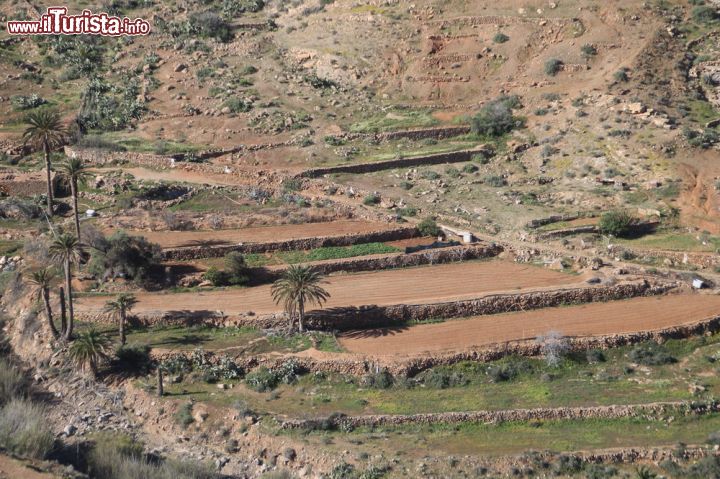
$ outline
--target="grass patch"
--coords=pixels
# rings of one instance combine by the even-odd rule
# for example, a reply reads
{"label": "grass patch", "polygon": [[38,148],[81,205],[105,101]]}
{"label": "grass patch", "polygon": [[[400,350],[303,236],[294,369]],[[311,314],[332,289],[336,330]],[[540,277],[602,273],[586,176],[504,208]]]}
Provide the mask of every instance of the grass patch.
{"label": "grass patch", "polygon": [[680,251],[707,252],[714,252],[720,250],[720,237],[715,236],[705,235],[703,239],[705,244],[695,235],[687,233],[675,232],[670,233],[661,233],[648,235],[633,239],[615,239],[614,242],[631,247],[663,250]]}
{"label": "grass patch", "polygon": [[393,112],[380,116],[375,116],[355,123],[350,126],[350,131],[356,133],[366,133],[381,132],[413,128],[428,127],[439,125],[439,121],[433,117],[431,110],[420,110],[418,111],[403,111]]}
{"label": "grass patch", "polygon": [[246,261],[249,266],[255,267],[286,264],[297,264],[315,261],[332,260],[377,254],[386,254],[400,252],[399,248],[382,243],[372,243],[358,244],[345,247],[324,247],[306,251],[299,251],[277,252],[269,254],[250,254],[246,255]]}

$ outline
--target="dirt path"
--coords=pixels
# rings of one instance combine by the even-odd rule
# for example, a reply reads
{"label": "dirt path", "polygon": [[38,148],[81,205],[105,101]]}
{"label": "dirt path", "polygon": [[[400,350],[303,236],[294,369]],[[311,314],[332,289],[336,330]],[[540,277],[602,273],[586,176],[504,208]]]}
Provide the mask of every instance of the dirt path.
{"label": "dirt path", "polygon": [[339,236],[343,235],[395,229],[398,226],[388,223],[344,220],[339,221],[254,227],[239,229],[203,231],[140,231],[139,233],[150,241],[159,244],[165,248],[205,245],[226,245],[233,244],[277,241],[324,236]]}
{"label": "dirt path", "polygon": [[20,461],[4,455],[0,455],[0,479],[48,479],[59,478],[60,476],[47,472],[43,472]]}
{"label": "dirt path", "polygon": [[[555,287],[580,283],[583,278],[538,267],[497,260],[493,261],[472,262],[389,270],[377,272],[330,276],[326,289],[331,293],[331,300],[324,306],[331,307],[425,303],[473,298],[492,292],[508,292],[531,288]],[[282,311],[272,302],[269,285],[251,288],[204,292],[180,293],[142,293],[135,295],[139,301],[133,312],[142,313],[165,311],[221,311],[226,315],[240,314],[250,311],[260,314],[265,314]],[[109,296],[77,298],[76,309],[81,312],[101,310]]]}
{"label": "dirt path", "polygon": [[464,320],[456,320],[404,328],[392,328],[349,332],[339,336],[340,344],[350,352],[372,355],[416,355],[421,353],[459,350],[509,341],[535,338],[550,331],[557,331],[566,336],[587,336],[626,333],[659,329],[694,322],[720,314],[720,295],[675,295],[626,300],[569,307],[551,308],[526,312],[477,317]]}
{"label": "dirt path", "polygon": [[248,183],[235,175],[220,175],[188,171],[181,168],[177,168],[161,170],[156,170],[142,167],[122,168],[112,167],[110,168],[96,168],[92,169],[93,172],[100,173],[121,170],[125,173],[131,174],[138,180],[158,181],[183,182],[197,184],[201,184],[225,186],[235,186]]}

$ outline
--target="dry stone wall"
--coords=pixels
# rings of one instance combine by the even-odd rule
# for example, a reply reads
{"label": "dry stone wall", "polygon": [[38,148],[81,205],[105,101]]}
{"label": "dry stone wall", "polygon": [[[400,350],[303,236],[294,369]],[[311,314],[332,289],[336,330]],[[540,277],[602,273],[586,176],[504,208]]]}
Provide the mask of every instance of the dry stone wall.
{"label": "dry stone wall", "polygon": [[200,246],[173,248],[164,249],[163,254],[165,260],[186,260],[203,258],[224,257],[227,253],[236,251],[245,254],[278,251],[309,250],[323,247],[338,246],[347,246],[364,243],[394,241],[413,238],[420,234],[415,227],[403,227],[390,230],[384,230],[364,233],[333,236],[302,238],[273,242],[243,243],[232,245],[210,246]]}
{"label": "dry stone wall", "polygon": [[407,158],[340,166],[308,169],[297,176],[301,177],[312,178],[330,174],[348,173],[353,174],[357,174],[368,173],[398,168],[404,168],[427,165],[431,165],[462,162],[470,161],[474,156],[479,155],[487,157],[491,156],[493,152],[491,148],[485,145],[480,148],[455,152],[430,155],[412,158]]}
{"label": "dry stone wall", "polygon": [[[674,401],[676,402],[659,402],[646,404],[548,408],[516,409],[492,411],[488,410],[464,412],[431,413],[407,415],[381,415],[343,416],[331,418],[335,425],[343,430],[360,427],[396,426],[408,424],[428,425],[432,424],[471,423],[501,424],[507,422],[602,419],[610,419],[644,417],[658,417],[684,415],[701,415],[720,411],[720,403],[713,401],[701,402]],[[290,420],[282,422],[281,429],[318,429],[329,419],[308,419],[306,420]]]}
{"label": "dry stone wall", "polygon": [[421,322],[441,318],[445,319],[484,315],[515,311],[524,311],[563,305],[616,300],[640,296],[662,294],[675,285],[665,284],[652,285],[645,280],[637,282],[632,282],[609,286],[592,286],[513,294],[498,294],[486,296],[476,299],[429,304],[421,304],[378,306],[368,306],[337,308],[313,311],[308,314],[307,323],[309,328],[328,330],[346,330],[396,326],[411,322]]}
{"label": "dry stone wall", "polygon": [[[311,265],[313,269],[324,275],[340,272],[350,273],[368,271],[373,271],[434,264],[441,264],[486,258],[496,256],[504,250],[496,245],[470,245],[427,250],[406,254],[401,253],[388,255],[380,257],[360,257]],[[271,270],[259,268],[250,275],[259,282],[271,282],[280,278],[285,269],[277,269]]]}

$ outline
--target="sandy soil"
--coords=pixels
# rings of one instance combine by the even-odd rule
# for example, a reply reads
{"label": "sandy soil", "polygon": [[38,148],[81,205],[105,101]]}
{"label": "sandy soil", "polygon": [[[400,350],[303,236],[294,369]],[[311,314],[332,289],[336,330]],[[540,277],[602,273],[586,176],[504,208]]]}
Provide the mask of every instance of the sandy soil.
{"label": "sandy soil", "polygon": [[203,245],[220,245],[244,243],[279,241],[320,236],[335,236],[393,229],[397,226],[387,223],[344,220],[340,221],[255,227],[239,229],[203,231],[141,231],[142,235],[152,242],[157,243],[166,248]]}
{"label": "sandy soil", "polygon": [[551,331],[557,331],[566,336],[587,336],[653,330],[694,322],[716,315],[720,310],[720,295],[677,295],[634,299],[569,307],[543,309],[534,311],[487,316],[402,328],[394,328],[348,332],[339,337],[340,342],[349,352],[376,355],[412,355],[428,352],[457,350],[514,340],[531,339]]}
{"label": "sandy soil", "polygon": [[17,460],[4,455],[0,455],[0,479],[46,479],[59,478],[59,476],[49,473],[36,470]]}
{"label": "sandy soil", "polygon": [[[537,267],[501,261],[462,263],[354,274],[331,276],[326,287],[332,297],[325,307],[360,306],[365,305],[418,304],[478,297],[491,292],[506,292],[529,288],[554,287],[579,283],[579,277]],[[282,311],[271,299],[270,285],[251,288],[206,292],[158,294],[154,293],[142,293],[135,295],[139,301],[133,312],[138,313],[164,311],[222,311],[226,316],[251,311],[260,314]],[[78,311],[101,310],[108,296],[79,298],[75,304]]]}

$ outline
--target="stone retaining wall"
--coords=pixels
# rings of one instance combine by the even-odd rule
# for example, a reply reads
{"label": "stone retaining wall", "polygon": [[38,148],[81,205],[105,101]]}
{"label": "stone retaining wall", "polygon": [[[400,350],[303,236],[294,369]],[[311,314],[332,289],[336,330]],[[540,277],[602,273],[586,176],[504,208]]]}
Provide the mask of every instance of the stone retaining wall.
{"label": "stone retaining wall", "polygon": [[[461,246],[424,250],[407,254],[400,253],[377,257],[359,257],[311,265],[312,269],[324,275],[340,272],[351,273],[369,271],[376,271],[433,264],[441,264],[465,261],[496,256],[504,250],[500,247],[495,245],[479,245]],[[269,270],[265,268],[257,268],[251,273],[251,277],[261,283],[273,282],[281,277],[286,268]]]}
{"label": "stone retaining wall", "polygon": [[646,296],[664,293],[674,286],[664,285],[650,285],[646,280],[609,286],[593,286],[510,294],[494,294],[475,299],[428,304],[346,307],[310,311],[306,321],[309,328],[324,330],[347,330],[397,326],[411,322],[421,322],[441,318],[445,319],[494,314],[515,311],[524,311],[570,304],[579,304],[623,299],[640,296]]}
{"label": "stone retaining wall", "polygon": [[[387,369],[394,377],[412,377],[423,371],[437,366],[450,365],[465,361],[484,362],[495,361],[510,355],[532,357],[541,356],[541,347],[534,341],[515,341],[456,353],[432,355],[426,354],[420,357],[372,357],[350,354],[338,354],[332,358],[317,359],[305,356],[243,356],[236,359],[236,363],[247,371],[262,365],[273,370],[292,357],[301,370],[312,373],[317,372],[335,373],[356,376],[361,376]],[[720,332],[720,315],[693,323],[651,331],[575,338],[568,338],[570,350],[576,352],[586,351],[590,349],[606,349],[630,345],[648,341],[664,342],[669,339],[680,339]],[[177,356],[188,356],[190,351],[158,355],[159,360]],[[220,357],[207,352],[209,360],[213,361]]]}
{"label": "stone retaining wall", "polygon": [[[609,286],[593,286],[510,294],[494,294],[475,299],[429,304],[346,307],[307,312],[306,323],[308,329],[337,331],[398,326],[414,321],[426,321],[440,318],[447,319],[521,311],[572,304],[607,301],[662,294],[676,287],[675,283],[651,284],[644,280]],[[134,319],[137,324],[145,326],[164,325],[190,325],[203,324],[211,326],[249,326],[264,329],[287,328],[288,320],[284,313],[258,315],[251,313],[234,316],[225,316],[221,311],[153,311],[136,315]],[[102,311],[92,311],[76,315],[83,321],[106,323],[114,320]]]}
{"label": "stone retaining wall", "polygon": [[660,250],[648,250],[632,248],[621,246],[621,249],[630,253],[636,257],[653,257],[663,260],[667,259],[674,264],[678,264],[695,266],[704,269],[714,269],[720,267],[720,256],[716,253],[688,252]]}
{"label": "stone retaining wall", "polygon": [[[499,424],[507,422],[607,419],[642,417],[661,417],[669,415],[701,415],[720,411],[720,403],[714,401],[702,402],[675,401],[643,404],[578,407],[571,407],[473,411],[469,412],[456,412],[403,415],[372,415],[335,417],[331,420],[335,426],[344,429],[362,427],[395,426],[409,424],[428,425],[432,424],[473,423],[482,423]],[[281,425],[281,429],[319,429],[328,419],[285,420]]]}
{"label": "stone retaining wall", "polygon": [[470,161],[475,155],[491,156],[493,152],[489,146],[483,145],[477,149],[423,156],[411,158],[406,158],[349,165],[342,165],[333,167],[315,168],[307,170],[299,174],[298,177],[312,178],[330,174],[345,173],[357,174],[368,173],[398,168],[404,168],[427,165],[431,165],[462,162]]}
{"label": "stone retaining wall", "polygon": [[324,247],[348,246],[365,243],[394,241],[408,239],[419,236],[419,233],[415,227],[402,227],[397,229],[376,231],[364,233],[320,237],[300,238],[274,242],[244,243],[232,245],[208,246],[199,246],[170,248],[163,250],[164,260],[187,260],[205,258],[224,257],[227,253],[236,251],[244,254],[280,251],[309,250]]}

